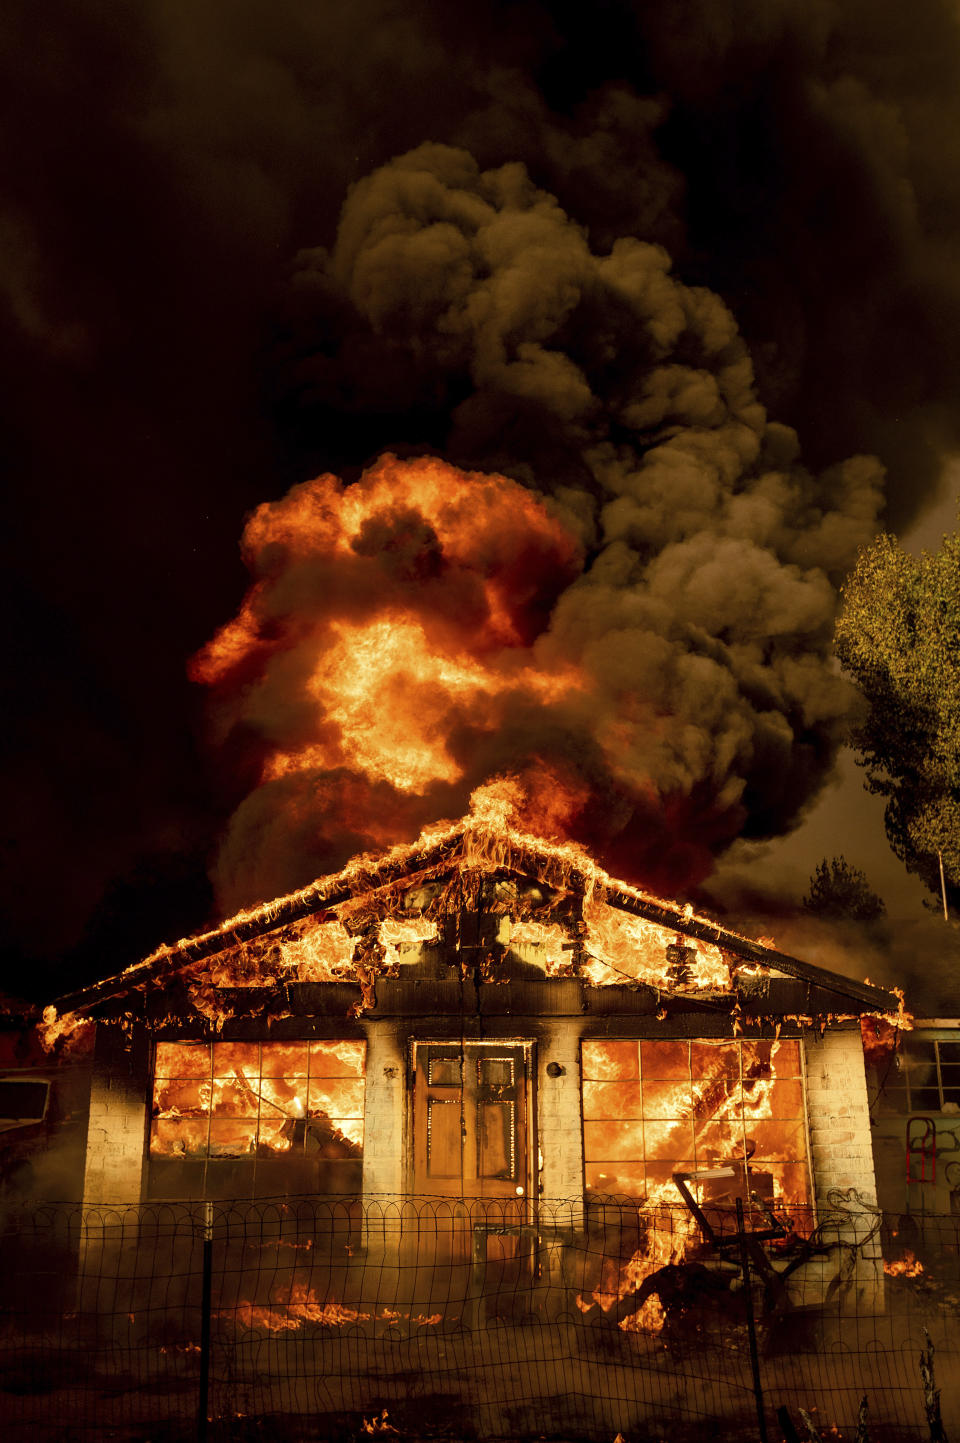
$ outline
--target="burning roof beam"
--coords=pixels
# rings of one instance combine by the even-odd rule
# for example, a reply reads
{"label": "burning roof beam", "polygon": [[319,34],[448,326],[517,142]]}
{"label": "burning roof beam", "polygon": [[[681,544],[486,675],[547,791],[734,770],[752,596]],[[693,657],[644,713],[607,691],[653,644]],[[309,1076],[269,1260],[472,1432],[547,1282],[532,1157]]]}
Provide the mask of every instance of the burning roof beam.
{"label": "burning roof beam", "polygon": [[58,1013],[90,1009],[98,1002],[147,980],[158,982],[187,963],[195,962],[321,911],[331,911],[354,897],[363,871],[371,875],[370,890],[375,891],[396,881],[403,875],[412,882],[454,857],[463,832],[457,832],[419,854],[415,869],[406,871],[410,861],[408,848],[402,858],[367,859],[364,868],[357,863],[332,877],[321,879],[300,890],[202,934],[165,946],[119,973],[56,1000]]}
{"label": "burning roof beam", "polygon": [[373,894],[402,880],[412,882],[453,863],[485,866],[520,876],[531,874],[572,895],[592,895],[615,908],[718,947],[744,961],[772,969],[860,1003],[866,1010],[888,1014],[897,1011],[897,999],[882,988],[844,977],[744,937],[702,917],[615,881],[576,849],[556,845],[510,830],[504,836],[466,822],[458,823],[424,841],[395,848],[381,857],[359,857],[338,873],[232,919],[217,928],[162,948],[124,971],[57,1000],[58,1013],[86,1011],[107,998],[148,981],[159,982],[177,969],[258,937],[317,912],[331,911],[364,892]]}
{"label": "burning roof beam", "polygon": [[827,970],[741,936],[701,917],[686,917],[675,909],[617,888],[607,888],[605,899],[609,904],[669,928],[674,928],[700,940],[712,943],[748,962],[775,969],[797,979],[831,991],[841,990],[844,995],[866,1004],[872,1010],[897,1012],[897,998],[882,988],[835,974]]}

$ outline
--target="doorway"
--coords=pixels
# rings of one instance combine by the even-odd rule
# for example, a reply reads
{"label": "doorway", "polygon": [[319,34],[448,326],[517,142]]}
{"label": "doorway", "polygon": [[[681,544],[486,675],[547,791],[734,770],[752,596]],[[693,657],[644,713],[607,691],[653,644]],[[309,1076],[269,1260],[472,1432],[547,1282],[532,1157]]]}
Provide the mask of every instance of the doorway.
{"label": "doorway", "polygon": [[424,1221],[429,1216],[436,1237],[434,1262],[464,1269],[465,1292],[503,1295],[529,1270],[534,1235],[534,1044],[528,1041],[456,1042],[417,1041],[413,1043],[413,1191],[422,1202]]}

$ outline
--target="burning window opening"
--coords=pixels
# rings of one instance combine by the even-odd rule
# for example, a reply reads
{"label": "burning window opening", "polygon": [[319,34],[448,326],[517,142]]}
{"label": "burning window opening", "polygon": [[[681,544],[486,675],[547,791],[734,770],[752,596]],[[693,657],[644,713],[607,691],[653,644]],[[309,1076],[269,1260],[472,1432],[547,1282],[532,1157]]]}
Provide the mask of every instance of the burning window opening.
{"label": "burning window opening", "polygon": [[618,1326],[628,1331],[661,1331],[666,1320],[661,1281],[700,1252],[702,1241],[694,1213],[675,1214],[666,1228],[656,1222],[657,1210],[678,1200],[675,1174],[691,1173],[694,1198],[708,1215],[729,1213],[737,1198],[767,1221],[778,1210],[809,1211],[810,1194],[799,1041],[777,1039],[770,1041],[582,1041],[585,1190],[587,1198],[632,1197],[638,1201],[642,1242],[627,1259],[609,1258],[591,1299],[607,1313],[632,1300]]}
{"label": "burning window opening", "polygon": [[[800,1048],[798,1041],[583,1041],[582,1051],[585,1182],[588,1196],[628,1195],[650,1205],[677,1200],[672,1178],[675,1171],[694,1171],[732,1164],[736,1169],[742,1196],[744,1186],[770,1205],[804,1207],[810,1200]],[[731,1191],[726,1185],[702,1190],[697,1200],[720,1202]]]}
{"label": "burning window opening", "polygon": [[156,1047],[150,1153],[155,1158],[237,1158],[302,1151],[333,1160],[362,1157],[365,1060],[364,1041],[262,1042],[160,1042]]}

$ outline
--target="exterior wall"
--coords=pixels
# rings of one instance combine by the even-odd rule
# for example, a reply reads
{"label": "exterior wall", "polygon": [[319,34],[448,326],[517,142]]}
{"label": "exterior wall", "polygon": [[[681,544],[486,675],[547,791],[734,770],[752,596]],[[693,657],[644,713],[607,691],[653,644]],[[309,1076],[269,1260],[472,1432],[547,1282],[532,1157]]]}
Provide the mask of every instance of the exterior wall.
{"label": "exterior wall", "polygon": [[132,1044],[120,1027],[98,1022],[91,1083],[82,1201],[84,1210],[78,1259],[75,1308],[79,1313],[115,1320],[132,1306],[137,1250],[137,1229],[126,1225],[135,1214],[124,1215],[124,1204],[136,1208],[141,1200],[146,1160],[150,1049],[146,1037],[138,1032]]}
{"label": "exterior wall", "polygon": [[[863,1049],[859,1028],[828,1031],[822,1038],[808,1035],[804,1043],[806,1075],[806,1098],[814,1192],[820,1221],[830,1239],[860,1243],[875,1230],[877,1199]],[[812,1301],[811,1292],[837,1284],[840,1303],[861,1312],[884,1310],[884,1280],[879,1230],[859,1251],[848,1277],[844,1271],[843,1252],[811,1263],[794,1275],[792,1290],[799,1295],[797,1301]]]}
{"label": "exterior wall", "polygon": [[367,1049],[364,1111],[363,1196],[368,1201],[382,1194],[397,1196],[405,1191],[405,1117],[407,1060],[405,1042],[394,1023],[369,1020],[366,1025]]}
{"label": "exterior wall", "polygon": [[137,1036],[132,1045],[120,1028],[101,1023],[98,1027],[90,1092],[89,1114],[82,1198],[84,1205],[127,1203],[138,1204],[141,1199],[146,1155],[149,1085],[149,1047],[144,1036]]}
{"label": "exterior wall", "polygon": [[[879,1201],[885,1211],[918,1219],[928,1214],[953,1215],[960,1231],[960,1138],[960,1113],[955,1102],[946,1102],[944,1107],[919,1104],[913,1095],[908,1101],[904,1087],[905,1058],[887,1053],[871,1071],[869,1082],[874,1155]],[[917,1019],[900,1044],[904,1053],[913,1046],[938,1042],[955,1044],[960,1042],[960,1018]],[[907,1127],[911,1116],[916,1120],[912,1129],[915,1142],[926,1133],[927,1156],[925,1161],[915,1152],[911,1168],[912,1181],[908,1186],[906,1172]],[[932,1139],[919,1118],[928,1117],[935,1133],[935,1159]]]}
{"label": "exterior wall", "polygon": [[[581,1037],[643,1037],[725,1035],[726,1019],[696,1018],[697,1032],[690,1030],[691,1018],[667,1029],[652,1016],[614,1016],[614,1009],[574,1013],[562,982],[541,989],[554,1001],[554,1013],[511,1010],[521,998],[504,987],[484,989],[475,1015],[436,1012],[418,1017],[400,1006],[390,1014],[364,1016],[359,1024],[367,1040],[363,1193],[366,1201],[397,1199],[412,1188],[408,1040],[454,1034],[478,1041],[526,1037],[535,1044],[536,1072],[534,1171],[545,1204],[570,1204],[567,1226],[579,1231],[584,1222],[584,1180],[580,1053]],[[864,1063],[859,1029],[854,1026],[803,1039],[812,1179],[821,1219],[837,1205],[833,1195],[854,1189],[859,1197],[840,1200],[844,1212],[836,1214],[835,1235],[839,1242],[862,1240],[873,1228],[877,1198]],[[147,1149],[150,1049],[145,1029],[130,1041],[120,1026],[98,1025],[83,1181],[83,1202],[88,1206],[137,1203],[143,1194]],[[882,1307],[883,1284],[879,1236],[858,1256],[852,1274],[839,1278],[839,1294],[862,1311]],[[813,1304],[837,1292],[838,1259],[852,1257],[841,1248],[797,1271],[790,1284],[797,1301]],[[316,1034],[317,1020],[289,1018],[284,1035]],[[497,1004],[497,1014],[478,1009],[489,1000]]]}
{"label": "exterior wall", "polygon": [[570,1202],[571,1210],[570,1224],[576,1228],[583,1226],[583,1146],[581,1116],[580,1019],[558,1019],[538,1049],[537,1105],[542,1199],[550,1203]]}

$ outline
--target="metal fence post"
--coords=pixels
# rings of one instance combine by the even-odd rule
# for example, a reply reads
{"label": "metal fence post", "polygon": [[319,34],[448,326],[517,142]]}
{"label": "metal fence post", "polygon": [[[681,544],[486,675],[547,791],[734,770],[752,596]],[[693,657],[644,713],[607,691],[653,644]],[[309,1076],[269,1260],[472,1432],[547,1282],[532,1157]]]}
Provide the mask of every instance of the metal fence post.
{"label": "metal fence post", "polygon": [[747,1329],[759,1434],[761,1443],[767,1443],[767,1436],[763,1394],[760,1375],[748,1253],[743,1203],[739,1195],[736,1199],[737,1224],[740,1244],[740,1256],[746,1307]]}
{"label": "metal fence post", "polygon": [[209,1371],[210,1357],[212,1280],[213,1232],[213,1202],[205,1202],[204,1209],[202,1256],[202,1272],[200,1366],[198,1396],[197,1431],[198,1443],[206,1443],[208,1426]]}

